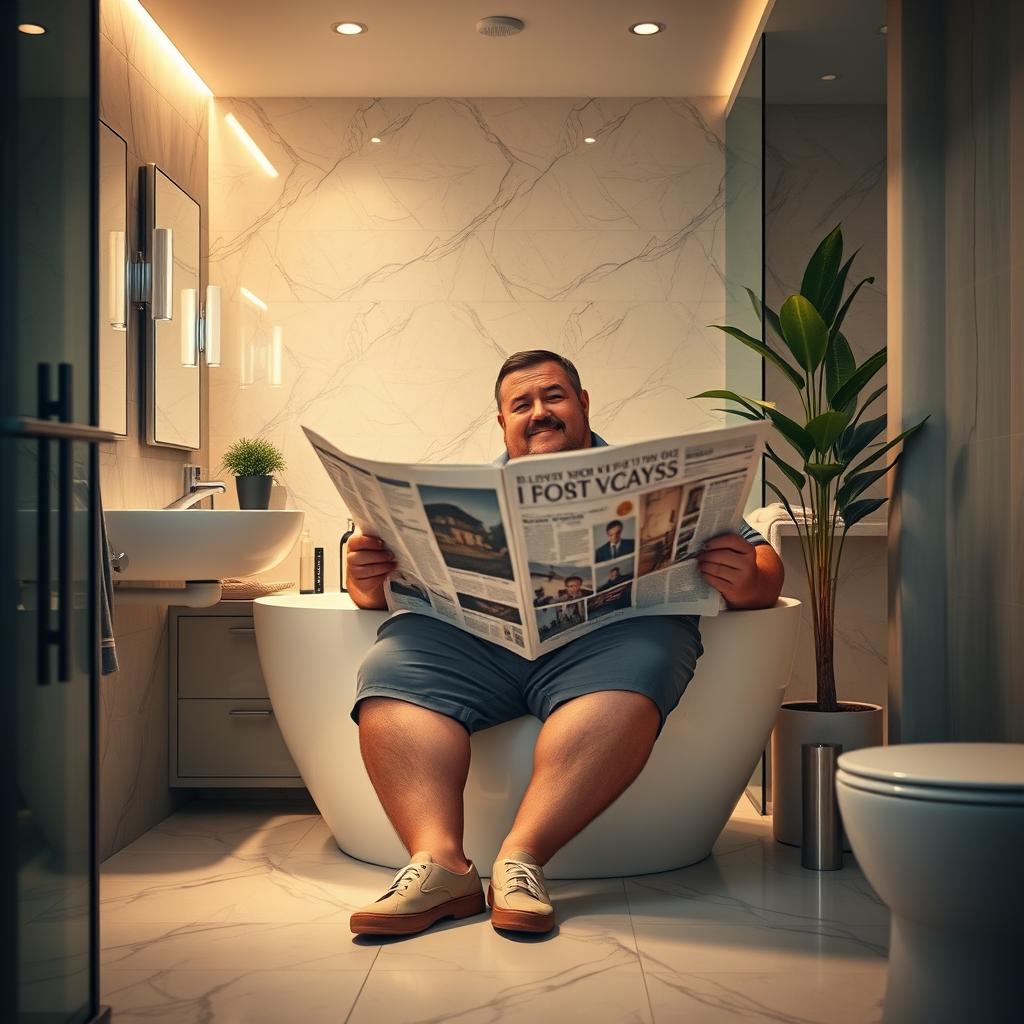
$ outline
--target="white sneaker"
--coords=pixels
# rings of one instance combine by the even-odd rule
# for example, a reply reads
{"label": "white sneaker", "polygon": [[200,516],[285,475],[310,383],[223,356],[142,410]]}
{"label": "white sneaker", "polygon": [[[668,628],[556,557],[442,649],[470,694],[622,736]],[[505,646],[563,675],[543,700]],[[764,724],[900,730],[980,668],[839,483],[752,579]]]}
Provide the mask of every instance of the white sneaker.
{"label": "white sneaker", "polygon": [[542,933],[550,931],[555,925],[554,909],[547,891],[542,869],[527,851],[513,851],[510,857],[497,860],[493,866],[487,901],[492,910],[492,925],[497,929]]}

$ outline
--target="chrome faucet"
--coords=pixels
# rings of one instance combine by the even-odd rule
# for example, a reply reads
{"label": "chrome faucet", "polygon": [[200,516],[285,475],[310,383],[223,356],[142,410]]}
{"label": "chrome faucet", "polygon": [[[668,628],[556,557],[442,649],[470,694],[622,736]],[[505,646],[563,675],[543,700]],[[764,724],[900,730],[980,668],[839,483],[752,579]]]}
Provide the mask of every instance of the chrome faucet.
{"label": "chrome faucet", "polygon": [[200,481],[201,467],[187,463],[184,467],[184,494],[164,507],[168,510],[187,509],[218,492],[222,493],[226,492],[226,485],[221,481]]}

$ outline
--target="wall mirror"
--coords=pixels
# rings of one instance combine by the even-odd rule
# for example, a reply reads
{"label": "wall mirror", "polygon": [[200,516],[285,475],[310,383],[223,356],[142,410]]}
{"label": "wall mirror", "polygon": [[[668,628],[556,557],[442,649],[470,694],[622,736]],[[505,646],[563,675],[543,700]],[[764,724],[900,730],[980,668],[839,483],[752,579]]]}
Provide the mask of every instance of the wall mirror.
{"label": "wall mirror", "polygon": [[153,163],[141,168],[140,194],[143,198],[143,229],[151,299],[146,318],[146,407],[147,443],[195,450],[200,448],[200,363],[199,352],[200,276],[200,206]]}
{"label": "wall mirror", "polygon": [[99,125],[98,284],[99,292],[96,306],[98,321],[99,407],[98,427],[121,436],[127,436],[128,304],[127,166],[127,146],[125,140],[100,120]]}

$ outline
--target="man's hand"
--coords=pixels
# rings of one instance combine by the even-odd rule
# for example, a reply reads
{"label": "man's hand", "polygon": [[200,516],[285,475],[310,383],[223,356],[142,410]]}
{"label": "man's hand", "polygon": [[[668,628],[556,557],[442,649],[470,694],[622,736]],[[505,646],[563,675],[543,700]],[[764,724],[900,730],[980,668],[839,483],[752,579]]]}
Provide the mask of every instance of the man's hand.
{"label": "man's hand", "polygon": [[385,546],[381,538],[357,533],[348,541],[346,557],[348,592],[357,606],[366,609],[385,609],[384,584],[387,577],[397,566],[394,556]]}
{"label": "man's hand", "polygon": [[697,560],[702,576],[711,586],[722,594],[730,608],[760,608],[773,606],[781,591],[784,574],[781,560],[769,545],[752,545],[737,534],[726,534],[709,539],[702,548]]}

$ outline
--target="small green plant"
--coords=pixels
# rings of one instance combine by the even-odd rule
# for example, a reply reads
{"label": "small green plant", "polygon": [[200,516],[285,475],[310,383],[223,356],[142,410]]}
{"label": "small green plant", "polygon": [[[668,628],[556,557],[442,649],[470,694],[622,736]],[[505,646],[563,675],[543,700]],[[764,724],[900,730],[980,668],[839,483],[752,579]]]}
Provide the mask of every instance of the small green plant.
{"label": "small green plant", "polygon": [[861,402],[861,391],[886,362],[887,352],[884,346],[858,366],[841,328],[847,311],[862,286],[874,282],[873,276],[860,280],[843,300],[847,277],[856,252],[843,264],[843,239],[839,225],[822,240],[806,265],[799,294],[789,295],[777,314],[746,288],[758,320],[764,323],[775,346],[732,326],[712,325],[750,348],[784,374],[799,394],[804,422],[785,417],[772,402],[726,390],[711,390],[692,397],[724,399],[740,406],[724,410],[750,420],[770,419],[777,435],[791,450],[784,460],[769,443],[766,454],[809,515],[808,523],[794,514],[789,498],[771,481],[766,481],[796,525],[809,587],[816,656],[817,708],[821,711],[838,711],[834,670],[834,617],[839,567],[846,535],[852,526],[886,502],[886,497],[861,498],[862,492],[897,466],[904,451],[891,451],[920,430],[929,416],[885,442],[876,440],[887,433],[886,413],[862,421],[865,412],[886,390],[885,384]]}
{"label": "small green plant", "polygon": [[273,443],[261,438],[250,439],[243,437],[231,444],[225,451],[222,461],[222,467],[237,476],[268,476],[286,469],[283,454]]}

